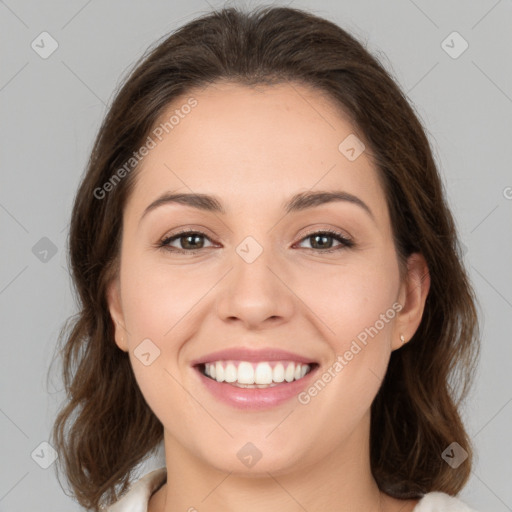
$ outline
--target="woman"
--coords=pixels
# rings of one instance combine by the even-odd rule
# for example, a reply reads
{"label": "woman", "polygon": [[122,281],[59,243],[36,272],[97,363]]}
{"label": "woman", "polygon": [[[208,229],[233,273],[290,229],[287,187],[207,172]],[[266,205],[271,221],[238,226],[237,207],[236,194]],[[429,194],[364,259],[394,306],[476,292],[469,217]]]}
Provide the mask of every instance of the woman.
{"label": "woman", "polygon": [[[79,503],[94,510],[168,512],[176,510],[270,510],[395,511],[472,510],[455,496],[469,479],[473,451],[457,408],[469,388],[478,353],[478,327],[474,294],[461,262],[459,241],[425,132],[398,86],[361,44],[338,26],[299,9],[266,7],[248,14],[229,7],[188,23],[145,55],[117,94],[101,128],[74,203],[70,234],[70,260],[81,309],[63,338],[64,379],[70,398],[55,421],[53,436],[67,478]],[[166,466],[133,483],[130,474],[164,441]],[[456,390],[447,383],[455,371],[461,388]]]}

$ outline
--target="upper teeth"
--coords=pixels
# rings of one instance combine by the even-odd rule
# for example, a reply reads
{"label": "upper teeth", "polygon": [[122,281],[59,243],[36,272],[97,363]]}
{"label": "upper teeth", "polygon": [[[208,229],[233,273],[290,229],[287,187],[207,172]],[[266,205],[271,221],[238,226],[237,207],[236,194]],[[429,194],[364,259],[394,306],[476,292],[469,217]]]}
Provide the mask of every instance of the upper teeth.
{"label": "upper teeth", "polygon": [[205,363],[205,374],[219,382],[223,382],[245,384],[257,384],[261,385],[275,383],[280,383],[284,381],[291,382],[299,379],[305,376],[311,369],[310,365],[291,362],[264,362],[254,363],[242,361],[216,361],[218,362]]}

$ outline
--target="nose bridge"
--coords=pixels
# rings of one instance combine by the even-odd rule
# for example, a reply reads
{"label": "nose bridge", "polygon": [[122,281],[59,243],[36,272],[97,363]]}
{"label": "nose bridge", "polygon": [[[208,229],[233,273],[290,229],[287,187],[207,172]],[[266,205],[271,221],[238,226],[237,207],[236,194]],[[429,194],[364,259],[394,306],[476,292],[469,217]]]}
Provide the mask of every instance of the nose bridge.
{"label": "nose bridge", "polygon": [[248,325],[255,326],[269,318],[289,318],[293,311],[293,302],[292,293],[283,283],[287,276],[279,276],[283,267],[279,262],[278,251],[272,248],[268,236],[266,240],[266,247],[253,236],[247,236],[236,246],[230,262],[232,269],[227,276],[217,300],[217,312],[222,319],[237,318]]}

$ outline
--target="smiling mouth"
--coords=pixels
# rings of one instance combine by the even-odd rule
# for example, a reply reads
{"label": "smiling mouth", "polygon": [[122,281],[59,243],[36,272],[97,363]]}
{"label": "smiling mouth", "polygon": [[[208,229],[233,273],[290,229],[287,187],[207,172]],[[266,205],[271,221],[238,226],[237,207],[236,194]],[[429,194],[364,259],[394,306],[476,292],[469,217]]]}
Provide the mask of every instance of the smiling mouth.
{"label": "smiling mouth", "polygon": [[195,366],[197,370],[207,378],[211,379],[219,383],[223,383],[242,388],[267,388],[285,385],[303,378],[319,365],[313,362],[307,364],[290,361],[262,361],[257,363],[245,361],[216,361],[209,363],[202,363]]}

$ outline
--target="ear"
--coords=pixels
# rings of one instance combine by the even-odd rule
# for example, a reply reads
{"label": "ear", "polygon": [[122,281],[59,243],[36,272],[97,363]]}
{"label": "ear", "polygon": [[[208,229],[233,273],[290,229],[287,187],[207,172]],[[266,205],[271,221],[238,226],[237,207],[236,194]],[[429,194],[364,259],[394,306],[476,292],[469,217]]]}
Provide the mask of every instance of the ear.
{"label": "ear", "polygon": [[115,342],[120,349],[126,352],[128,351],[128,347],[124,319],[121,302],[120,293],[120,284],[118,278],[114,278],[107,287],[107,301],[110,314],[114,324],[115,336]]}
{"label": "ear", "polygon": [[422,318],[426,300],[430,287],[430,276],[428,267],[424,256],[420,253],[414,253],[409,256],[407,263],[407,275],[401,286],[398,300],[402,307],[398,315],[393,329],[392,350],[396,350],[404,345],[400,338],[402,334],[406,343],[411,339],[419,326]]}

